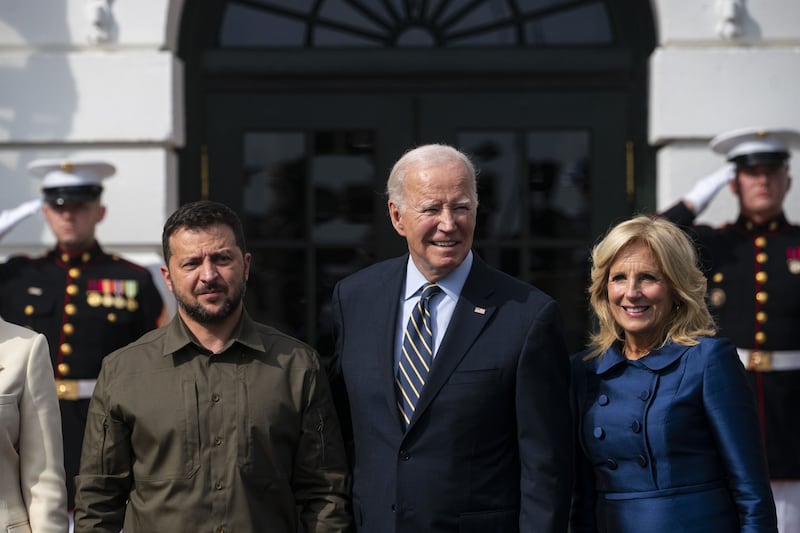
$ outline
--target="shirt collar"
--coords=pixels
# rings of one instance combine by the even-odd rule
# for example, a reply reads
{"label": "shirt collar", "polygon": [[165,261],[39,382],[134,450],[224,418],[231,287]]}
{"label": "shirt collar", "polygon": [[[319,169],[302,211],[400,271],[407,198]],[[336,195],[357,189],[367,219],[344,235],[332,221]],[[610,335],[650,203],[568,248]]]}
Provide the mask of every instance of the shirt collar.
{"label": "shirt collar", "polygon": [[58,244],[47,254],[56,261],[68,266],[79,266],[88,263],[99,256],[104,255],[103,251],[96,240],[95,240],[91,246],[84,250],[79,252],[68,252],[62,248]]}
{"label": "shirt collar", "polygon": [[748,233],[754,233],[758,234],[763,233],[769,233],[781,230],[790,225],[782,212],[780,215],[768,222],[761,224],[757,224],[749,219],[740,214],[736,222],[736,226]]}
{"label": "shirt collar", "polygon": [[[471,269],[473,262],[473,252],[470,250],[463,262],[453,271],[444,278],[436,282],[443,292],[451,298],[457,300],[465,283]],[[422,286],[429,282],[419,271],[409,254],[407,265],[404,301],[409,299],[417,294]]]}
{"label": "shirt collar", "polygon": [[[635,361],[653,372],[659,372],[669,366],[681,357],[689,347],[668,341],[664,346]],[[596,369],[596,374],[602,374],[611,370],[620,364],[630,362],[624,356],[621,351],[619,345],[616,344],[611,347],[601,356]]]}
{"label": "shirt collar", "polygon": [[[172,320],[166,327],[166,332],[162,356],[167,356],[179,351],[189,344],[194,344],[200,349],[204,350],[197,341],[181,318],[179,313],[176,312]],[[261,352],[266,352],[260,335],[258,335],[256,324],[249,316],[245,309],[229,341],[226,346],[226,350],[235,342],[242,344],[254,350]]]}

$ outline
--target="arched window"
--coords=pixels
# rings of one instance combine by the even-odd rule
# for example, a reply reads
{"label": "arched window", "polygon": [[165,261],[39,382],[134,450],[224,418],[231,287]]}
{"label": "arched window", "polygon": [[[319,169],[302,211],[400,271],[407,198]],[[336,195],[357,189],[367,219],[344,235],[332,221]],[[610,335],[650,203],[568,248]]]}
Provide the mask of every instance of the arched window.
{"label": "arched window", "polygon": [[484,48],[556,46],[595,46],[613,43],[613,35],[606,3],[597,0],[299,0],[231,0],[225,7],[219,45],[224,48],[329,48],[333,47],[386,48],[403,47]]}

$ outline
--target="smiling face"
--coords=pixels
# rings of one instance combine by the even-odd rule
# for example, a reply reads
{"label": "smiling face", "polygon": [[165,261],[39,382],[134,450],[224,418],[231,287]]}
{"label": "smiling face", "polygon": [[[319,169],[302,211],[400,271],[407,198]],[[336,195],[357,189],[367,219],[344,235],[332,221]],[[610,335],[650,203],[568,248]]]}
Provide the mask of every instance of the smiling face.
{"label": "smiling face", "polygon": [[451,161],[446,163],[428,164],[421,163],[408,170],[403,184],[402,197],[399,201],[389,199],[388,206],[392,223],[398,234],[406,238],[411,257],[419,271],[430,281],[437,281],[445,277],[462,263],[471,249],[476,220],[476,203],[471,192],[471,182],[461,161]]}
{"label": "smiling face", "polygon": [[788,172],[788,165],[759,165],[737,168],[737,178],[731,182],[732,191],[739,197],[740,210],[743,215],[757,223],[765,223],[777,217],[783,210],[783,202],[789,189],[791,182]]}
{"label": "smiling face", "polygon": [[237,320],[242,307],[246,281],[249,275],[250,254],[244,254],[237,245],[231,228],[223,224],[217,224],[206,228],[198,229],[179,228],[169,238],[170,251],[169,266],[161,269],[167,286],[175,296],[183,320],[203,324],[216,324],[231,320]]}
{"label": "smiling face", "polygon": [[626,346],[639,353],[648,351],[661,341],[673,308],[673,299],[671,285],[664,275],[651,250],[643,242],[635,241],[621,249],[610,266],[607,285],[608,298],[613,318],[625,332]]}

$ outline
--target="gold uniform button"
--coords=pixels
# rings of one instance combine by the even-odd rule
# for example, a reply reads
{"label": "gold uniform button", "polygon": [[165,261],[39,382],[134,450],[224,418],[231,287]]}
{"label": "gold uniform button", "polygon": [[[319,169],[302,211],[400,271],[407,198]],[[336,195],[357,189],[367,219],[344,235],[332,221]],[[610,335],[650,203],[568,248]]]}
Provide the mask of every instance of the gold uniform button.
{"label": "gold uniform button", "polygon": [[61,258],[62,262],[67,263],[69,262],[70,258],[70,257],[68,254],[64,253],[61,256]]}
{"label": "gold uniform button", "polygon": [[81,258],[83,263],[86,263],[90,261],[91,259],[91,254],[88,252],[84,252]]}
{"label": "gold uniform button", "polygon": [[64,323],[62,327],[62,330],[65,335],[72,335],[74,332],[74,325],[70,323]]}
{"label": "gold uniform button", "polygon": [[77,310],[76,306],[74,304],[70,303],[66,304],[64,310],[67,315],[72,316],[76,314]]}
{"label": "gold uniform button", "polygon": [[759,291],[755,296],[756,300],[760,303],[766,303],[768,299],[768,294],[764,291]]}
{"label": "gold uniform button", "polygon": [[764,248],[766,246],[767,242],[766,238],[762,236],[760,236],[755,239],[755,245],[760,248]]}
{"label": "gold uniform button", "polygon": [[117,315],[114,313],[108,313],[107,318],[108,321],[113,323],[117,321]]}
{"label": "gold uniform button", "polygon": [[764,283],[767,281],[768,277],[767,273],[762,271],[757,273],[756,274],[755,279],[760,283]]}
{"label": "gold uniform button", "polygon": [[760,312],[756,313],[756,318],[757,322],[763,324],[767,322],[768,318],[767,313],[763,311],[758,311]]}
{"label": "gold uniform button", "polygon": [[69,374],[70,370],[70,368],[68,364],[64,363],[58,363],[57,368],[58,372],[63,376],[65,376]]}
{"label": "gold uniform button", "polygon": [[34,312],[34,307],[31,305],[26,305],[24,309],[24,314],[28,316],[32,315]]}
{"label": "gold uniform button", "polygon": [[768,258],[768,254],[764,252],[761,252],[756,255],[756,262],[760,264],[763,264],[767,262]]}
{"label": "gold uniform button", "polygon": [[718,283],[722,282],[724,278],[723,274],[720,272],[718,272],[714,274],[712,280],[713,282]]}
{"label": "gold uniform button", "polygon": [[755,339],[757,343],[761,344],[765,342],[766,340],[766,334],[760,331],[755,334]]}
{"label": "gold uniform button", "polygon": [[72,348],[70,344],[68,343],[63,343],[60,348],[63,355],[68,356],[72,354]]}
{"label": "gold uniform button", "polygon": [[74,296],[78,294],[79,290],[78,286],[74,284],[69,284],[66,289],[66,293],[71,296]]}
{"label": "gold uniform button", "polygon": [[69,269],[68,274],[70,278],[76,279],[80,277],[80,269],[74,267]]}

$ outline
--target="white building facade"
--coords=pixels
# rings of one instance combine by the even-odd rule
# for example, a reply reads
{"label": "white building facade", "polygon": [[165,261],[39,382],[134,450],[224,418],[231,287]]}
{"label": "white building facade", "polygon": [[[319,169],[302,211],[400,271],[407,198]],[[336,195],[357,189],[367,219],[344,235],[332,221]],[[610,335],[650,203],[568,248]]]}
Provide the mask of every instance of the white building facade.
{"label": "white building facade", "polygon": [[[26,164],[37,158],[91,157],[108,160],[117,167],[117,175],[106,182],[104,202],[110,209],[97,234],[104,247],[156,269],[161,262],[160,237],[164,220],[187,196],[181,189],[179,153],[187,144],[186,68],[177,53],[184,14],[191,0],[3,0],[0,10],[0,181],[4,189],[2,207],[11,207],[40,194],[38,182],[26,174]],[[800,128],[800,109],[792,96],[800,82],[800,2],[795,0],[650,0],[655,47],[649,57],[646,117],[647,142],[656,150],[651,175],[636,178],[651,185],[655,201],[633,204],[631,211],[662,208],[676,201],[697,180],[723,163],[706,145],[717,132],[747,126]],[[22,222],[0,244],[0,256],[41,253],[54,242],[41,215]],[[700,219],[716,224],[733,219],[737,210],[733,196],[724,190]],[[787,202],[787,217],[800,222],[800,186],[796,182]]]}

